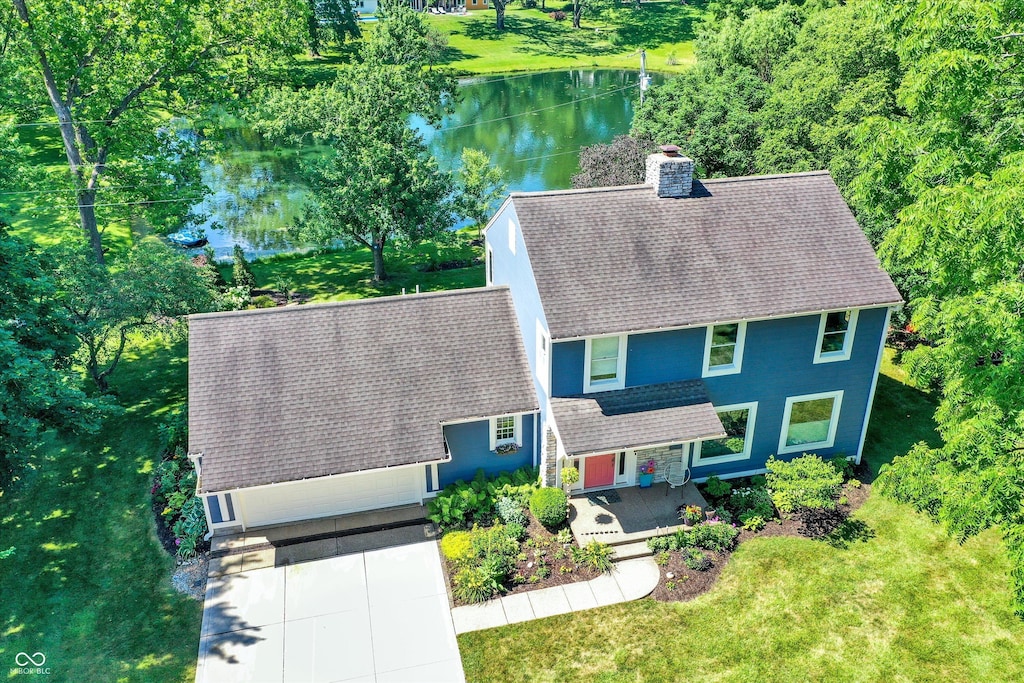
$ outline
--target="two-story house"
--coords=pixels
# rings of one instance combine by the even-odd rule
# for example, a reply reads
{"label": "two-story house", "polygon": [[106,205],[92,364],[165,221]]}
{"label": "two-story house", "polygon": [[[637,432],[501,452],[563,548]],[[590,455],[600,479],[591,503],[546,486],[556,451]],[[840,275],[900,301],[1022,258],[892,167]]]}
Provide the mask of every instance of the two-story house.
{"label": "two-story house", "polygon": [[273,525],[422,502],[451,482],[528,465],[540,466],[545,483],[555,486],[566,463],[579,467],[583,490],[636,484],[638,464],[654,459],[659,480],[672,460],[683,463],[696,479],[761,472],[770,454],[783,458],[806,452],[860,458],[890,311],[902,301],[827,172],[694,181],[691,161],[671,151],[648,158],[646,185],[510,195],[486,227],[486,286],[476,289],[316,305],[191,316],[189,348],[189,446],[213,531]]}
{"label": "two-story house", "polygon": [[671,148],[648,157],[645,185],[510,195],[486,228],[487,285],[509,286],[540,405],[541,461],[545,482],[555,486],[566,463],[579,467],[581,489],[635,484],[639,462],[656,461],[656,480],[663,478],[669,461],[681,461],[698,481],[712,474],[728,477],[762,472],[769,456],[790,457],[806,452],[860,459],[890,314],[901,298],[827,172],[694,181],[693,162]]}

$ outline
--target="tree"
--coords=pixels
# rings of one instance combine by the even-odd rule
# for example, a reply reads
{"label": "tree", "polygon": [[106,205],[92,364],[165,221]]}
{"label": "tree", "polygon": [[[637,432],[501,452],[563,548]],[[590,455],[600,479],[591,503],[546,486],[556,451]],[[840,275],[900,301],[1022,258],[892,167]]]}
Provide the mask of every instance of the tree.
{"label": "tree", "polygon": [[157,3],[135,0],[114,4],[59,0],[11,0],[18,20],[4,55],[25,79],[33,73],[56,117],[68,165],[80,223],[95,262],[104,263],[103,233],[96,211],[107,203],[96,201],[106,175],[114,168],[121,174],[117,183],[132,186],[156,184],[140,194],[139,205],[156,198],[184,203],[193,200],[172,183],[155,183],[162,176],[148,151],[163,146],[154,138],[155,122],[165,111],[183,112],[251,86],[252,79],[259,79],[277,56],[290,56],[298,50],[306,28],[306,4],[301,0],[270,0],[256,4],[239,0]]}
{"label": "tree", "polygon": [[255,277],[240,245],[236,244],[233,249],[232,285],[235,287],[241,287],[250,292],[257,287]]}
{"label": "tree", "polygon": [[67,314],[71,330],[83,347],[84,364],[90,377],[101,391],[108,391],[108,378],[115,371],[131,334],[152,335],[170,328],[184,315],[210,309],[216,293],[204,273],[186,258],[153,238],[135,244],[109,268],[97,263],[89,251],[66,246],[54,248],[56,290],[55,299]]}
{"label": "tree", "polygon": [[16,477],[32,447],[38,443],[42,432],[51,429],[72,433],[96,431],[102,416],[111,410],[109,403],[86,396],[77,385],[77,376],[70,364],[78,345],[63,310],[54,303],[54,283],[50,275],[52,264],[23,242],[9,235],[4,224],[0,221],[0,490]]}
{"label": "tree", "polygon": [[325,28],[336,43],[343,44],[348,38],[357,39],[362,36],[357,15],[353,8],[351,0],[308,0],[309,8],[307,17],[310,55],[318,58],[324,42],[324,33]]}
{"label": "tree", "polygon": [[610,144],[597,144],[580,149],[579,159],[580,173],[573,175],[572,184],[574,188],[604,187],[645,183],[646,157],[657,150],[655,143],[650,138],[621,135],[615,137]]}
{"label": "tree", "polygon": [[584,15],[591,16],[597,16],[603,11],[617,4],[617,0],[573,0],[572,4],[573,26],[576,30],[581,28],[581,20]]}
{"label": "tree", "polygon": [[495,10],[496,14],[496,29],[502,32],[505,28],[505,14],[507,5],[510,4],[510,0],[491,0],[491,3]]}
{"label": "tree", "polygon": [[507,189],[501,169],[492,166],[489,156],[481,150],[465,148],[461,157],[462,165],[458,173],[458,195],[456,203],[460,215],[475,221],[479,232],[489,217],[495,202],[503,196]]}

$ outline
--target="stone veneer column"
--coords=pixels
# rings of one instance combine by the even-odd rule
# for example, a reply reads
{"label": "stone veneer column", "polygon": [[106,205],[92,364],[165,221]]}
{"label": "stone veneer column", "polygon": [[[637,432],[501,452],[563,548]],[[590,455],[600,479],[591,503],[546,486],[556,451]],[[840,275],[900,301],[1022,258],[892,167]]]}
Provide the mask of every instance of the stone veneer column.
{"label": "stone veneer column", "polygon": [[543,484],[546,486],[555,487],[558,485],[557,480],[557,439],[552,429],[547,427],[544,448],[542,455],[542,466],[541,471]]}
{"label": "stone veneer column", "polygon": [[664,482],[665,480],[668,462],[673,461],[679,461],[684,453],[684,449],[678,448],[674,449],[670,446],[663,446],[654,448],[638,450],[635,451],[637,463],[637,476],[639,476],[639,466],[652,459],[656,462],[654,482]]}

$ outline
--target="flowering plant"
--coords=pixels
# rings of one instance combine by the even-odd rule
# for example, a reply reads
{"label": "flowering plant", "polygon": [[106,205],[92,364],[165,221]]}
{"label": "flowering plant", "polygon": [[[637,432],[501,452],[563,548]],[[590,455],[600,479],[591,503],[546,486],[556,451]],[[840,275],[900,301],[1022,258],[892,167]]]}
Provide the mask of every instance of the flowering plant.
{"label": "flowering plant", "polygon": [[687,505],[684,510],[682,516],[684,521],[691,525],[699,523],[702,517],[702,511],[700,506],[694,505]]}
{"label": "flowering plant", "polygon": [[656,464],[655,460],[651,459],[645,463],[640,466],[640,470],[641,474],[653,474],[655,471]]}

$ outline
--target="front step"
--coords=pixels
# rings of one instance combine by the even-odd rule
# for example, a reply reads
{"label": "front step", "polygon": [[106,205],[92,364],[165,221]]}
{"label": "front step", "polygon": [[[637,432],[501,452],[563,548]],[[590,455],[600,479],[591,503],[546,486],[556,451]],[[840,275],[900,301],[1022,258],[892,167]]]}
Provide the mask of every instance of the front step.
{"label": "front step", "polygon": [[612,562],[617,562],[625,560],[643,557],[653,555],[652,551],[648,547],[646,541],[640,541],[613,546]]}

